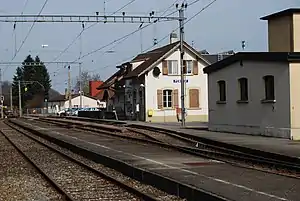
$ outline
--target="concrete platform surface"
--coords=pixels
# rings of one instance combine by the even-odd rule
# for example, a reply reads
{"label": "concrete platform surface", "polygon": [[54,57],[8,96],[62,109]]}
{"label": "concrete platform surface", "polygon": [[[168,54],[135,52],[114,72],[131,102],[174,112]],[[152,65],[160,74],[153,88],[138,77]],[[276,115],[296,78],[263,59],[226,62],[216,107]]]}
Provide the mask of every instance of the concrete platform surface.
{"label": "concrete platform surface", "polygon": [[22,120],[28,126],[41,131],[45,134],[76,145],[95,152],[104,155],[126,162],[140,168],[154,172],[169,178],[174,179],[186,184],[208,191],[226,198],[230,200],[243,201],[290,200],[299,200],[300,180],[291,178],[238,167],[227,164],[217,161],[205,159],[162,148],[157,146],[130,141],[123,139],[103,135],[99,135],[71,129],[57,127],[34,121]]}
{"label": "concrete platform surface", "polygon": [[178,131],[205,138],[222,142],[236,145],[250,148],[280,154],[298,158],[300,159],[300,141],[294,141],[286,139],[278,138],[267,137],[242,134],[238,134],[219,132],[213,132],[205,130],[206,124],[201,122],[195,122],[187,123],[187,128],[182,128],[180,123],[158,123],[136,122],[127,122],[131,124],[143,125],[158,128],[168,129],[172,131]]}

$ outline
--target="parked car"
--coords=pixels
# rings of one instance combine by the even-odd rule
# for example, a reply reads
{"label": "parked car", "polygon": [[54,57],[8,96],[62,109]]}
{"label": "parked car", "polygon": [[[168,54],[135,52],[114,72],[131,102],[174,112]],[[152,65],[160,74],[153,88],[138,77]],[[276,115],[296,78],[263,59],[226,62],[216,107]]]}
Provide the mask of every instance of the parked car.
{"label": "parked car", "polygon": [[57,113],[58,116],[69,116],[72,110],[73,109],[67,108],[66,108],[62,110]]}

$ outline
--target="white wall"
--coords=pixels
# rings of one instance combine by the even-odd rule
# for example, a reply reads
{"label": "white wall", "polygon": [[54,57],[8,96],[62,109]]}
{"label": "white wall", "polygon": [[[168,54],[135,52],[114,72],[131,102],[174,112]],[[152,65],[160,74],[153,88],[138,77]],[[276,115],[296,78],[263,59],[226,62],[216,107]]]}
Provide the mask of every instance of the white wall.
{"label": "white wall", "polygon": [[[52,114],[56,113],[62,109],[64,109],[64,102],[48,102],[48,113],[54,113]],[[58,105],[58,110],[56,109],[56,105]]]}
{"label": "white wall", "polygon": [[[181,91],[181,86],[180,82],[174,84],[173,80],[181,80],[180,75],[166,75],[160,74],[157,78],[153,76],[152,70],[146,75],[145,82],[146,106],[146,114],[149,109],[155,110],[153,116],[167,117],[168,116],[175,116],[176,114],[175,109],[171,110],[159,110],[157,103],[157,89],[178,89],[179,99],[179,106],[181,109],[181,101],[180,97]],[[188,93],[190,88],[199,89],[199,93],[200,97],[199,101],[200,105],[200,109],[188,109],[187,112],[188,115],[208,115],[208,107],[207,84],[207,75],[203,73],[203,68],[207,65],[202,61],[198,63],[198,75],[185,76],[189,83],[186,84],[185,99],[185,104],[186,108],[189,108],[189,95]],[[178,60],[178,65],[180,66],[180,52],[181,51],[177,50],[169,56],[166,60]],[[186,51],[184,56],[184,60],[196,60],[195,56],[190,52]],[[156,66],[159,67],[161,72],[162,72],[162,63]],[[180,68],[179,69],[179,74],[180,74]]]}
{"label": "white wall", "polygon": [[131,63],[132,65],[132,70],[133,70],[144,62],[145,61],[141,61],[137,62],[133,62]]}
{"label": "white wall", "polygon": [[[269,62],[244,62],[242,67],[239,61],[218,71],[212,73],[208,75],[209,97],[209,129],[217,131],[225,131],[241,133],[283,137],[288,139],[290,135],[289,129],[290,125],[290,103],[289,68],[287,63]],[[265,96],[265,91],[263,77],[266,75],[273,75],[275,80],[275,95],[276,103],[273,104],[269,103],[262,104],[261,101]],[[238,81],[242,76],[248,78],[249,102],[248,104],[239,104],[236,102],[239,98],[240,95]],[[217,82],[220,80],[226,80],[226,92],[227,104],[217,104],[216,102],[219,98],[219,91]]]}
{"label": "white wall", "polygon": [[[84,96],[82,96],[82,106],[83,108],[94,107],[98,107],[97,104],[97,100]],[[80,104],[80,96],[73,98],[71,103],[72,105],[72,107],[78,106],[79,108]],[[67,101],[69,100],[65,101],[64,106],[65,108],[69,108],[69,101]]]}

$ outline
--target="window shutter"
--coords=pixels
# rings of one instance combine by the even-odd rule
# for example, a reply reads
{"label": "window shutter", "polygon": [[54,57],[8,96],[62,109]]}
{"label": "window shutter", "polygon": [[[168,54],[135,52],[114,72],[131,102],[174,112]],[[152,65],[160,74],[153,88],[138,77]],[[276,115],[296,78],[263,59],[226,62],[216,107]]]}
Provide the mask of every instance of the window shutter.
{"label": "window shutter", "polygon": [[163,75],[168,75],[168,63],[165,59],[162,63],[162,67]]}
{"label": "window shutter", "polygon": [[174,108],[178,108],[179,106],[179,102],[178,99],[179,101],[178,97],[179,99],[178,95],[178,89],[174,89],[176,90],[173,90],[173,106]]}
{"label": "window shutter", "polygon": [[163,91],[161,90],[157,90],[157,105],[158,109],[162,109],[163,107],[163,96],[162,98],[163,94]]}
{"label": "window shutter", "polygon": [[195,60],[193,62],[193,73],[194,75],[198,75],[198,62],[199,61]]}
{"label": "window shutter", "polygon": [[190,89],[189,92],[189,98],[190,104],[190,108],[199,108],[200,104],[199,103],[199,90],[197,89]]}

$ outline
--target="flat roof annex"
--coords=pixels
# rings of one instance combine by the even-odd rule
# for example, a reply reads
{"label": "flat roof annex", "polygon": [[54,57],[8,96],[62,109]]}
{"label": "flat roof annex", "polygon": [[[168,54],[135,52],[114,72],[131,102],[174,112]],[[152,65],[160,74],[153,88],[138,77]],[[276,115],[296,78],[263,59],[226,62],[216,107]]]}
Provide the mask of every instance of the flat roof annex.
{"label": "flat roof annex", "polygon": [[234,63],[242,61],[250,61],[271,62],[300,62],[300,52],[240,52],[238,53],[233,55],[218,62],[206,67],[203,69],[204,73],[209,74],[224,68]]}
{"label": "flat roof annex", "polygon": [[272,14],[265,16],[259,19],[264,20],[268,20],[273,19],[278,17],[289,16],[295,14],[300,14],[300,8],[288,8],[290,9],[286,9]]}

